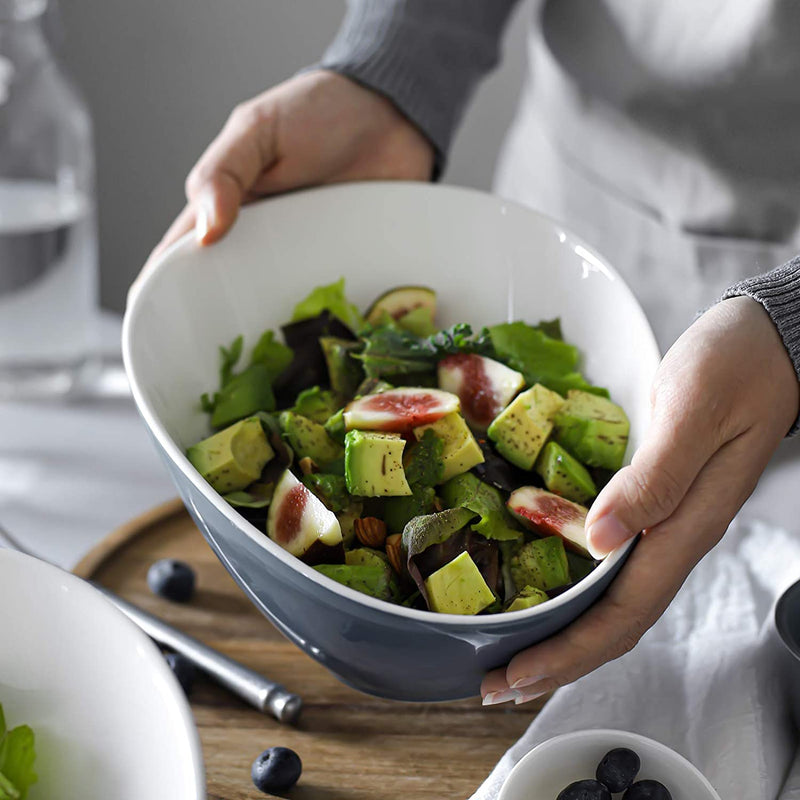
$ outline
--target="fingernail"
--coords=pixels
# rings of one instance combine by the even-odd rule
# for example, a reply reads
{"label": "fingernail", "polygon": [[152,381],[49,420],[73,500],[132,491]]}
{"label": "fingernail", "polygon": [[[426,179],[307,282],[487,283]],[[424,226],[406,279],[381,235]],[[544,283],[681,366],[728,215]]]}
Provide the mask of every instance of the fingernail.
{"label": "fingernail", "polygon": [[213,196],[206,194],[201,197],[198,204],[195,228],[196,237],[198,242],[202,244],[212,225],[214,214],[214,205]]}
{"label": "fingernail", "polygon": [[538,675],[536,676],[527,676],[519,678],[512,683],[510,685],[512,689],[516,689],[530,686],[548,678],[550,676],[544,675]]}
{"label": "fingernail", "polygon": [[514,701],[516,705],[526,703],[541,697],[552,690],[549,688],[541,688],[543,689],[520,694]]}
{"label": "fingernail", "polygon": [[482,705],[487,706],[498,704],[514,700],[520,696],[520,692],[511,689],[488,693],[482,700]]}
{"label": "fingernail", "polygon": [[590,555],[597,560],[602,559],[619,546],[634,536],[612,511],[600,518],[589,527],[586,533],[587,545]]}

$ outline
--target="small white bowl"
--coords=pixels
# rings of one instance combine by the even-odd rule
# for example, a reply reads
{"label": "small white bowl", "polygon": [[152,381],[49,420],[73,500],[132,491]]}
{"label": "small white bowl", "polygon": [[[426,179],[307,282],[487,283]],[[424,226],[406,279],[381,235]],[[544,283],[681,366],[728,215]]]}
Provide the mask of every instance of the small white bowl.
{"label": "small white bowl", "polygon": [[206,797],[202,751],[188,701],[157,647],[130,621],[89,584],[53,566],[14,552],[0,549],[0,698],[8,727],[30,724],[36,739],[36,769],[39,779],[28,794],[28,800],[79,798],[86,800],[197,800]]}
{"label": "small white bowl", "polygon": [[555,800],[560,792],[572,782],[594,778],[598,763],[609,750],[618,747],[626,747],[636,752],[641,760],[641,768],[636,780],[651,779],[660,781],[671,793],[673,800],[721,800],[709,782],[692,763],[665,745],[635,733],[605,729],[595,729],[575,732],[554,737],[540,744],[523,757],[511,772],[502,787],[498,800]]}

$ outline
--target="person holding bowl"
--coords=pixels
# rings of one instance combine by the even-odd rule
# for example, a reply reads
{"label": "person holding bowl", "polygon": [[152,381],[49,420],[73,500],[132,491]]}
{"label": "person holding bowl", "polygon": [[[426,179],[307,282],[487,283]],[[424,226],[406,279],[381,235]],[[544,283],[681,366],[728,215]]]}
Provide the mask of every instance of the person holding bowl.
{"label": "person holding bowl", "polygon": [[[629,281],[667,350],[652,387],[652,420],[644,443],[595,500],[587,520],[587,536],[595,555],[603,556],[641,531],[645,534],[605,596],[561,633],[526,650],[485,677],[481,690],[485,704],[530,700],[574,680],[630,650],[663,613],[694,566],[720,540],[784,437],[797,430],[800,396],[800,256],[775,266],[800,250],[795,243],[800,204],[800,110],[795,93],[800,80],[800,52],[796,47],[800,8],[786,0],[746,4],[549,0],[537,4],[530,39],[531,72],[499,165],[496,191],[563,220],[606,255]],[[432,180],[441,174],[457,124],[478,81],[498,63],[500,38],[516,0],[351,0],[342,27],[318,65],[237,106],[186,179],[187,203],[152,255],[194,228],[202,245],[212,245],[230,229],[243,202],[302,187],[356,180]]]}

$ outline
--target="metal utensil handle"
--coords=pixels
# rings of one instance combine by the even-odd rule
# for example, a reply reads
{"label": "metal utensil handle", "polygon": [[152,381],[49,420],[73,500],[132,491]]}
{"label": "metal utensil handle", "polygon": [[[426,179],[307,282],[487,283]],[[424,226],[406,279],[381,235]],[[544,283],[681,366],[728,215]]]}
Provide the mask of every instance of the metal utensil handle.
{"label": "metal utensil handle", "polygon": [[148,635],[157,642],[185,656],[210,677],[262,712],[269,713],[282,722],[293,722],[298,716],[302,706],[302,699],[278,684],[205,645],[196,639],[176,629],[154,616],[121,598],[98,584],[92,583],[100,591]]}

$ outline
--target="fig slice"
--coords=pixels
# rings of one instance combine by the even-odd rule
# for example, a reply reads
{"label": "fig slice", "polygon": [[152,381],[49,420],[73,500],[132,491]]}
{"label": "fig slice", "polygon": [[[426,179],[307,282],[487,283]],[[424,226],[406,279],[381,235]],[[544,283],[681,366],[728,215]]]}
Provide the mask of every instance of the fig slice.
{"label": "fig slice", "polygon": [[342,535],[338,518],[287,468],[275,488],[267,519],[267,536],[289,552],[305,561],[316,560],[325,552],[324,547],[332,556],[342,548]]}
{"label": "fig slice", "polygon": [[380,324],[385,314],[392,319],[398,320],[410,312],[419,309],[425,309],[428,313],[432,322],[436,307],[436,294],[431,288],[419,286],[401,286],[389,290],[376,299],[366,312],[365,317],[369,323],[375,325]]}
{"label": "fig slice", "polygon": [[493,359],[473,353],[457,353],[446,357],[438,363],[437,372],[438,384],[441,389],[451,392],[459,396],[463,415],[472,426],[480,430],[485,430],[496,416],[507,406],[524,385],[525,381],[522,374]]}
{"label": "fig slice", "polygon": [[542,489],[526,485],[512,492],[507,502],[508,509],[526,528],[542,536],[556,535],[562,538],[565,546],[581,555],[591,558],[587,545],[585,530],[585,522],[588,511],[585,507]]}
{"label": "fig slice", "polygon": [[438,389],[426,388],[404,387],[364,396],[351,402],[344,410],[344,419],[346,430],[369,430],[399,433],[409,433],[414,428],[433,423],[448,414],[459,410],[460,406],[459,398],[455,395]]}

